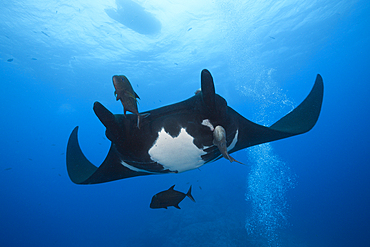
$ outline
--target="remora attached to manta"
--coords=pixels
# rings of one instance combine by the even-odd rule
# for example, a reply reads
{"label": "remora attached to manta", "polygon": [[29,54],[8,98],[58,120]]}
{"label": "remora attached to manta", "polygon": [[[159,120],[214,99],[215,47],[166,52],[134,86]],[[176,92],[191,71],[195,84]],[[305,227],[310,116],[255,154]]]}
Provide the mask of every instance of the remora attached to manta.
{"label": "remora attached to manta", "polygon": [[127,118],[122,114],[113,114],[98,102],[94,102],[94,112],[106,128],[106,136],[112,142],[108,155],[101,165],[97,167],[87,160],[80,148],[78,141],[78,126],[73,130],[68,141],[66,157],[67,168],[70,179],[77,184],[96,184],[143,175],[173,173],[184,172],[214,161],[223,157],[219,149],[214,143],[213,129],[217,126],[222,126],[226,133],[227,154],[256,145],[281,139],[307,132],[316,124],[321,110],[323,95],[323,81],[321,76],[317,75],[315,83],[311,91],[304,101],[288,114],[269,127],[262,126],[248,120],[227,105],[226,100],[215,93],[213,78],[208,70],[202,70],[201,75],[201,92],[186,100],[181,102],[144,112],[148,117],[142,119],[139,130],[137,126],[137,116],[133,114],[127,114]]}

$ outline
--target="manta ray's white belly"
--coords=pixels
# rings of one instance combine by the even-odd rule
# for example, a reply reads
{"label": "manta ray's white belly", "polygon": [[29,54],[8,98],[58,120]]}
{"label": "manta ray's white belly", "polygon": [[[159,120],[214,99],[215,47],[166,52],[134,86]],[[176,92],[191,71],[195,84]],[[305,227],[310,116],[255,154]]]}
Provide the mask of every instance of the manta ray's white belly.
{"label": "manta ray's white belly", "polygon": [[158,133],[158,137],[153,146],[149,150],[148,152],[154,162],[155,161],[164,166],[164,170],[165,169],[176,172],[182,172],[197,168],[201,166],[205,163],[200,156],[206,154],[203,150],[198,148],[193,142],[194,138],[186,132],[186,128],[181,128],[180,134],[176,137],[173,137],[170,135],[163,129]]}
{"label": "manta ray's white belly", "polygon": [[[205,164],[205,162],[201,156],[207,153],[204,150],[197,147],[194,143],[194,138],[188,134],[185,128],[181,128],[179,135],[177,137],[173,137],[169,134],[162,128],[160,132],[158,132],[158,138],[148,152],[152,160],[162,165],[165,170],[169,170],[175,172],[182,172],[190,170],[195,169]],[[232,142],[227,148],[228,152],[229,151],[234,148],[238,140],[238,131],[237,129]],[[209,146],[205,146],[204,149],[209,148]]]}

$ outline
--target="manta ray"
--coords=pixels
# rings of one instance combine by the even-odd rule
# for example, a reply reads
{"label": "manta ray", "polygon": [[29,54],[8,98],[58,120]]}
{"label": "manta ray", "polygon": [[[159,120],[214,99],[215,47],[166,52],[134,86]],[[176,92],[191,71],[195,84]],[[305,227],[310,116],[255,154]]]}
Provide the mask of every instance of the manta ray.
{"label": "manta ray", "polygon": [[95,184],[113,181],[138,176],[158,174],[179,173],[198,168],[203,165],[217,160],[224,157],[214,141],[213,131],[216,126],[222,126],[225,132],[225,143],[228,154],[256,145],[281,139],[301,134],[310,131],[316,123],[320,114],[323,97],[323,78],[318,74],[314,85],[310,93],[300,105],[269,127],[262,126],[247,119],[227,105],[226,99],[215,93],[214,83],[210,72],[205,69],[201,73],[201,91],[190,98],[181,102],[151,110],[143,113],[149,115],[140,122],[140,130],[137,126],[137,116],[133,114],[113,114],[99,102],[95,102],[93,108],[96,115],[106,128],[105,134],[111,142],[109,152],[102,164],[98,167],[91,163],[82,152],[78,142],[78,126],[74,128],[68,140],[66,156],[67,169],[71,181],[77,184]]}

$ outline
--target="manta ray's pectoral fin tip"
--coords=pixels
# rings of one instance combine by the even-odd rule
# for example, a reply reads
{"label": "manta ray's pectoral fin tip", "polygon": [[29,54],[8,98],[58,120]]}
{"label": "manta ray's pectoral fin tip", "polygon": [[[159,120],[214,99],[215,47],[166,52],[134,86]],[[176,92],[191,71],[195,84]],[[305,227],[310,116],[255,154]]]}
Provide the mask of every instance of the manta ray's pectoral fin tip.
{"label": "manta ray's pectoral fin tip", "polygon": [[112,144],[108,153],[108,154],[102,164],[98,167],[89,162],[82,152],[79,145],[77,137],[78,131],[78,127],[75,127],[70,136],[67,146],[66,161],[68,174],[72,182],[79,184],[94,184],[108,182],[120,179],[143,175],[151,174],[144,171],[138,171],[132,170],[128,167],[121,164],[124,163],[120,158],[116,149],[114,145]]}
{"label": "manta ray's pectoral fin tip", "polygon": [[304,101],[288,114],[282,118],[270,127],[272,129],[291,134],[289,136],[300,134],[304,133],[312,129],[316,123],[319,117],[321,110],[323,100],[323,96],[324,90],[323,79],[319,73],[316,78],[315,83],[311,91]]}
{"label": "manta ray's pectoral fin tip", "polygon": [[72,182],[77,184],[81,184],[94,173],[97,169],[97,167],[90,163],[83,154],[80,148],[78,141],[78,125],[72,132],[68,141],[67,147],[66,158],[67,168],[68,174]]}

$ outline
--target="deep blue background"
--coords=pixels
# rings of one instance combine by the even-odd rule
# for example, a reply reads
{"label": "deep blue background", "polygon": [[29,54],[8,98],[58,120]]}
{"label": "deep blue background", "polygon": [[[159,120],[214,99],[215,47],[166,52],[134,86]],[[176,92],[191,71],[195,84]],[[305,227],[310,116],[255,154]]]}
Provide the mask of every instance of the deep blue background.
{"label": "deep blue background", "polygon": [[[59,4],[41,2],[33,5],[20,2],[4,4],[1,10],[0,59],[1,91],[1,151],[0,178],[2,202],[0,208],[0,246],[367,246],[370,241],[370,203],[369,122],[370,90],[369,3],[365,1],[342,2],[328,1],[313,4],[284,2],[277,6],[267,1],[260,5],[246,1],[234,3],[191,2],[185,6],[175,2],[152,4],[136,1],[163,23],[159,32],[147,35],[109,19],[102,9],[99,13],[106,21],[96,26],[98,16],[93,7],[99,5],[82,2]],[[139,109],[143,111],[186,99],[200,86],[200,70],[207,67],[214,76],[217,92],[227,100],[229,105],[249,119],[270,125],[302,101],[312,86],[317,72],[323,76],[325,91],[322,113],[316,126],[306,134],[247,151],[237,152],[233,157],[249,165],[243,166],[222,160],[183,174],[140,177],[98,185],[78,186],[69,181],[65,165],[65,148],[70,133],[76,125],[80,126],[79,137],[81,146],[87,157],[96,165],[101,163],[110,147],[103,127],[92,111],[92,102],[99,100],[115,113],[122,113],[122,106],[113,98],[112,74],[127,74],[141,99]],[[196,204],[186,198],[180,205],[182,209],[150,210],[149,205],[152,195],[173,185],[184,193],[191,184]],[[286,177],[280,178],[262,168],[261,180],[253,190],[249,182],[258,177],[255,172],[261,163],[289,173]],[[252,201],[246,199],[258,195],[272,198],[256,209]],[[91,17],[82,22],[78,19],[79,14]],[[183,12],[192,17],[180,22]],[[65,19],[59,19],[52,14],[63,14]],[[282,197],[271,196],[277,189]],[[176,16],[171,27],[171,12]],[[289,186],[283,179],[293,179]],[[74,13],[64,6],[74,7]],[[123,40],[116,40],[119,33]],[[174,30],[183,30],[181,35]]]}

